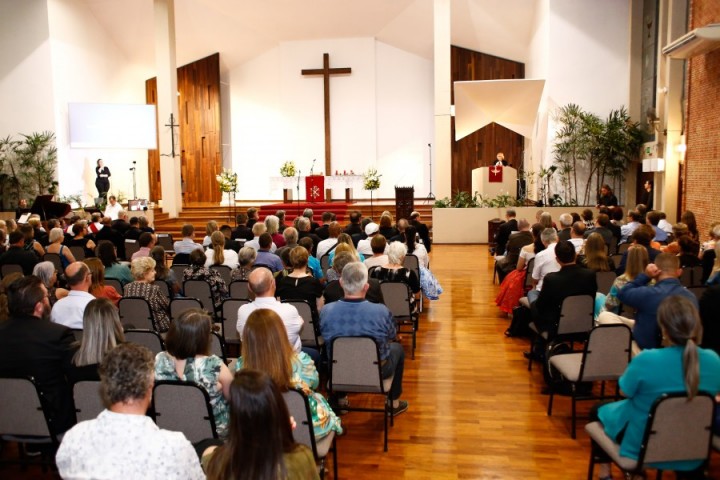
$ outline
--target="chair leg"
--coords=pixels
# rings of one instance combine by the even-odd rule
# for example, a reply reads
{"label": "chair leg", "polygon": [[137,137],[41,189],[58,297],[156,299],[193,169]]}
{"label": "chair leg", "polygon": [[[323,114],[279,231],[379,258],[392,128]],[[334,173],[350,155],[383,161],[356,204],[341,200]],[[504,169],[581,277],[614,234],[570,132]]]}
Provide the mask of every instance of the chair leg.
{"label": "chair leg", "polygon": [[333,442],[333,480],[337,480],[338,476],[338,472],[337,451],[337,437],[336,437]]}
{"label": "chair leg", "polygon": [[574,439],[576,438],[576,383],[572,383],[572,407],[571,430],[571,438]]}
{"label": "chair leg", "polygon": [[592,440],[591,441],[590,462],[589,461],[588,475],[587,480],[593,480],[594,469],[595,461],[595,457],[593,453],[593,445],[594,447]]}
{"label": "chair leg", "polygon": [[387,421],[388,413],[388,404],[389,406],[389,411],[392,421],[392,414],[393,412],[392,407],[392,403],[386,403],[386,411],[384,415],[384,452],[388,452],[388,419]]}
{"label": "chair leg", "polygon": [[601,381],[601,397],[605,397],[605,380]]}
{"label": "chair leg", "polygon": [[549,395],[547,412],[547,416],[551,416],[552,415],[552,411],[554,396],[554,389],[552,385],[550,385],[549,388]]}

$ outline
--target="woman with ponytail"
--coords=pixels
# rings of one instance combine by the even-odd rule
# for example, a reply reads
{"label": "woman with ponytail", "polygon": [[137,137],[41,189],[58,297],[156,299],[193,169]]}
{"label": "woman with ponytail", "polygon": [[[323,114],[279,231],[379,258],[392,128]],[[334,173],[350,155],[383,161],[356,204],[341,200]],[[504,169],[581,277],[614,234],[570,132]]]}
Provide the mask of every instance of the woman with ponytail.
{"label": "woman with ponytail", "polygon": [[[664,348],[644,350],[633,359],[619,381],[620,387],[627,398],[621,401],[603,404],[590,412],[591,421],[598,420],[603,424],[606,434],[620,443],[620,455],[637,460],[649,413],[655,400],[665,393],[686,393],[691,399],[700,391],[716,395],[720,389],[720,358],[714,351],[698,347],[702,338],[702,328],[697,309],[691,301],[682,296],[672,296],[665,299],[658,308],[657,319],[662,335]],[[688,471],[702,466],[702,460],[694,461],[670,462],[655,467],[665,470]],[[601,465],[599,478],[603,480],[611,478],[609,461]]]}
{"label": "woman with ponytail", "polygon": [[233,250],[225,249],[225,235],[220,231],[216,231],[210,235],[211,243],[207,253],[207,259],[205,264],[206,268],[215,265],[224,265],[234,269],[238,267],[238,254]]}

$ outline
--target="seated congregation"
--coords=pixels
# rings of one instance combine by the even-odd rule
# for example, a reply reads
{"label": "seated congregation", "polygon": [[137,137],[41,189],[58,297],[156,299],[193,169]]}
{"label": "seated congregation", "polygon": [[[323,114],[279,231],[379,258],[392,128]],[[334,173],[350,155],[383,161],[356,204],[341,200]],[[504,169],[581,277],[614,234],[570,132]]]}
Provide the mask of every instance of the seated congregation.
{"label": "seated congregation", "polygon": [[[29,378],[39,394],[47,424],[48,441],[39,445],[15,436],[21,454],[35,450],[65,478],[276,478],[317,478],[325,472],[325,456],[334,449],[334,436],[346,434],[340,416],[353,410],[352,392],[381,394],[387,452],[388,424],[410,407],[402,398],[405,355],[401,333],[412,332],[414,349],[423,281],[430,281],[427,227],[419,222],[419,213],[394,223],[390,212],[384,212],[378,225],[354,211],[344,229],[328,211],[322,217],[323,225],[314,222],[311,209],[286,227],[282,210],[260,221],[254,208],[238,215],[236,229],[209,221],[203,242],[196,242],[194,226],[183,225],[181,240],[160,245],[159,237],[147,223],[118,210],[116,220],[94,214],[92,221],[55,219],[18,226],[12,220],[0,225],[2,278],[0,289],[0,380]],[[368,385],[352,381],[352,374],[367,378],[368,367],[378,378]],[[393,305],[405,302],[410,321],[400,318]],[[402,285],[403,295],[384,287]]]}
{"label": "seated congregation", "polygon": [[[614,462],[627,473],[636,474],[647,468],[676,471],[679,478],[703,478],[711,438],[709,433],[695,435],[695,454],[670,453],[664,462],[643,461],[656,430],[662,430],[660,401],[678,395],[694,401],[696,414],[686,431],[708,432],[713,423],[713,398],[720,402],[720,332],[716,324],[720,291],[720,224],[711,224],[708,238],[702,243],[693,212],[685,212],[678,224],[670,225],[661,211],[646,211],[644,204],[625,214],[619,206],[602,207],[594,220],[592,211],[560,214],[556,224],[548,212],[539,211],[533,225],[526,219],[517,219],[514,210],[507,210],[507,219],[497,231],[494,269],[501,282],[495,304],[512,319],[504,335],[529,338],[528,371],[534,361],[543,364],[544,393],[549,395],[547,415],[551,414],[555,394],[564,394],[572,397],[572,439],[576,433],[576,400],[602,400],[590,410],[590,422],[586,428],[592,440],[590,479],[596,463],[600,465],[599,479],[612,479],[610,464]],[[715,444],[720,445],[720,414],[714,417]],[[605,396],[605,382],[618,381],[615,395]],[[689,420],[677,418],[671,427],[676,429]],[[667,444],[665,453],[673,449]]]}

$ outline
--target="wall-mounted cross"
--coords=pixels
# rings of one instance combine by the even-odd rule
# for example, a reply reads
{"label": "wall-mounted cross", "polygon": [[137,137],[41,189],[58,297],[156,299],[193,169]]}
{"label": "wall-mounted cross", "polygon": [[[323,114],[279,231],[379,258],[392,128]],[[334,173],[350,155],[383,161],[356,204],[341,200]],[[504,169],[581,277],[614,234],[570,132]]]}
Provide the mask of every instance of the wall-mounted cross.
{"label": "wall-mounted cross", "polygon": [[351,68],[347,67],[343,68],[329,68],[329,53],[323,53],[323,68],[319,69],[305,69],[301,70],[302,75],[322,75],[324,82],[324,116],[325,138],[325,175],[332,175],[331,164],[331,135],[330,112],[330,75],[347,74],[351,74]]}

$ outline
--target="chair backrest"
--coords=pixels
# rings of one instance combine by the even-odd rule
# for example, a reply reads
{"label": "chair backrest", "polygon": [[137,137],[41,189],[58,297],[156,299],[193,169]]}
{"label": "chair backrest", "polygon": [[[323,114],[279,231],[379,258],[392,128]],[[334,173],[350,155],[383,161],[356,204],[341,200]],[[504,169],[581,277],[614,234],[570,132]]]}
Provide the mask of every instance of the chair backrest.
{"label": "chair backrest", "polygon": [[405,257],[403,264],[404,267],[409,270],[415,271],[415,272],[419,281],[420,278],[420,270],[419,261],[418,257],[413,254],[408,253]]}
{"label": "chair backrest", "polygon": [[249,282],[246,280],[236,280],[229,283],[229,294],[232,299],[251,299],[251,293],[249,289]]}
{"label": "chair backrest", "polygon": [[170,316],[172,320],[176,319],[185,311],[191,309],[203,309],[201,302],[195,298],[175,298],[170,301]]}
{"label": "chair backrest", "polygon": [[120,320],[123,325],[130,325],[134,328],[139,329],[152,330],[156,330],[151,309],[147,299],[140,297],[124,297],[119,300],[119,312]]}
{"label": "chair backrest", "polygon": [[634,319],[636,315],[637,311],[637,309],[628,305],[624,304],[621,304],[620,309],[620,314],[624,317],[630,319]]}
{"label": "chair backrest", "polygon": [[71,328],[74,337],[77,342],[82,342],[83,335],[84,331],[83,329],[73,328],[72,330]]}
{"label": "chair backrest", "polygon": [[330,252],[328,252],[323,255],[320,259],[320,261],[321,271],[322,271],[324,275],[330,267]]}
{"label": "chair backrest", "polygon": [[610,255],[610,260],[611,258],[616,268],[618,268],[619,267],[622,260],[623,255],[621,254],[612,254],[614,255]]}
{"label": "chair backrest", "polygon": [[210,353],[219,357],[226,362],[227,358],[225,351],[225,347],[221,335],[216,332],[212,331],[211,336]]}
{"label": "chair backrest", "polygon": [[139,243],[137,240],[129,239],[125,239],[125,257],[128,261],[129,260],[133,257],[131,256],[138,251],[140,247],[139,248]]}
{"label": "chair backrest", "polygon": [[189,298],[194,298],[200,301],[203,309],[212,315],[214,312],[214,304],[210,284],[204,280],[186,280],[183,284],[184,295]]}
{"label": "chair backrest", "polygon": [[153,389],[153,399],[155,422],[160,428],[182,432],[192,444],[208,438],[218,438],[213,414],[208,393],[204,388],[192,382],[176,381],[157,381]]}
{"label": "chair backrest", "polygon": [[317,318],[310,305],[306,300],[283,300],[282,303],[286,303],[294,306],[304,321],[304,324],[300,334],[301,342],[306,346],[317,346],[318,342],[318,331],[316,322]]}
{"label": "chair backrest", "polygon": [[214,265],[209,268],[215,270],[219,273],[226,285],[230,284],[232,280],[231,275],[232,277],[232,269],[225,265]]}
{"label": "chair backrest", "polygon": [[57,253],[45,253],[43,256],[43,261],[50,261],[58,272],[63,272],[64,270],[61,259],[60,255]]}
{"label": "chair backrest", "polygon": [[610,244],[606,245],[608,254],[611,255],[616,253],[617,251],[618,241],[617,237],[613,236],[611,239]]}
{"label": "chair backrest", "polygon": [[617,277],[617,274],[613,271],[606,272],[596,272],[597,292],[607,295],[611,288],[613,283]]}
{"label": "chair backrest", "polygon": [[74,384],[73,389],[73,397],[76,411],[77,421],[79,422],[96,418],[98,414],[102,412],[105,408],[100,393],[100,381],[81,381]]}
{"label": "chair backrest", "polygon": [[593,328],[594,320],[594,297],[590,295],[577,295],[567,297],[563,300],[558,328],[558,335],[569,335],[587,333]]}
{"label": "chair backrest", "polygon": [[384,303],[396,319],[405,319],[412,316],[411,298],[412,294],[408,285],[402,282],[381,282],[380,286],[384,301]]}
{"label": "chair backrest", "polygon": [[700,392],[690,401],[685,393],[663,395],[656,400],[650,412],[640,453],[638,457],[638,465],[663,462],[671,462],[689,460],[705,460],[709,457],[712,438],[712,429],[715,403],[713,397],[706,393]]}
{"label": "chair backrest", "polygon": [[597,326],[593,328],[585,345],[583,359],[579,377],[580,381],[617,380],[624,372],[630,362],[631,356],[632,333],[629,327],[623,324],[608,324]]}
{"label": "chair backrest", "polygon": [[631,244],[632,243],[627,242],[626,243],[620,244],[617,249],[617,253],[622,255],[624,253],[628,250]]}
{"label": "chair backrest", "polygon": [[126,341],[144,346],[150,350],[154,354],[160,353],[160,352],[165,350],[164,342],[160,334],[155,331],[149,330],[129,329],[124,332]]}
{"label": "chair backrest", "polygon": [[121,295],[123,295],[123,288],[121,283],[119,280],[112,278],[105,278],[105,284],[112,287]]}
{"label": "chair backrest", "polygon": [[184,270],[190,266],[188,264],[174,263],[173,263],[170,268],[175,274],[175,275],[178,280],[178,281],[182,281],[183,277]]}
{"label": "chair backrest", "polygon": [[40,395],[33,378],[0,378],[0,419],[0,435],[34,436],[41,437],[51,437],[55,442],[55,438],[51,432],[44,412]]}
{"label": "chair backrest", "polygon": [[703,285],[702,279],[703,275],[703,266],[695,266],[693,267],[683,267],[681,275],[679,279],[681,284],[686,287],[697,287]]}
{"label": "chair backrest", "polygon": [[23,270],[21,265],[17,264],[3,264],[0,268],[0,276],[4,277],[9,274],[17,272],[18,273],[23,274]]}
{"label": "chair backrest", "polygon": [[76,261],[80,261],[84,260],[86,256],[84,247],[79,246],[69,246],[70,250],[74,257]]}
{"label": "chair backrest", "polygon": [[379,350],[373,338],[362,336],[360,337],[337,337],[333,339],[330,356],[330,391],[379,393],[384,392],[381,371]]}
{"label": "chair backrest", "polygon": [[709,287],[705,286],[695,286],[693,287],[688,287],[688,290],[695,295],[695,297],[699,300],[707,289]]}
{"label": "chair backrest", "polygon": [[532,273],[534,268],[535,258],[533,258],[529,260],[527,264],[526,275],[524,283],[524,288],[529,290],[532,286]]}
{"label": "chair backrest", "polygon": [[[189,253],[176,253],[174,257],[173,258],[172,264],[173,266],[178,265],[184,265],[186,268],[189,264],[189,260],[190,256]],[[181,276],[178,278],[182,278],[182,274]]]}
{"label": "chair backrest", "polygon": [[163,280],[156,280],[152,283],[158,287],[162,295],[166,296],[167,298],[171,298],[170,291],[168,284]]}
{"label": "chair backrest", "polygon": [[223,326],[222,330],[225,343],[231,342],[236,343],[240,342],[241,338],[237,330],[237,323],[239,308],[243,305],[249,303],[249,300],[245,299],[239,299],[231,298],[223,301],[222,308],[222,322]]}
{"label": "chair backrest", "polygon": [[172,235],[168,233],[156,233],[157,243],[158,245],[163,247],[166,253],[174,253],[174,243]]}
{"label": "chair backrest", "polygon": [[310,407],[307,396],[302,391],[291,389],[282,394],[287,406],[289,413],[296,422],[297,427],[293,429],[293,438],[295,442],[306,446],[311,449],[316,459],[317,457],[317,450]]}

